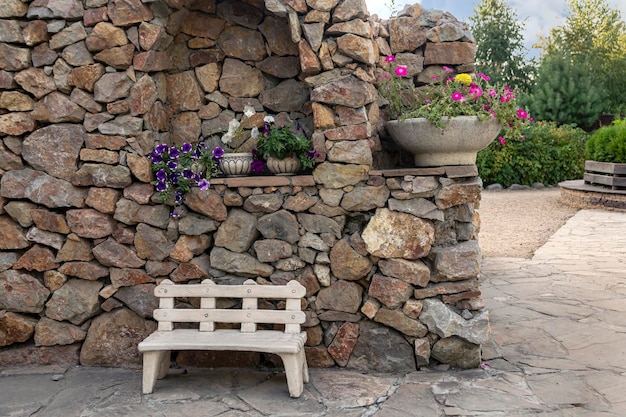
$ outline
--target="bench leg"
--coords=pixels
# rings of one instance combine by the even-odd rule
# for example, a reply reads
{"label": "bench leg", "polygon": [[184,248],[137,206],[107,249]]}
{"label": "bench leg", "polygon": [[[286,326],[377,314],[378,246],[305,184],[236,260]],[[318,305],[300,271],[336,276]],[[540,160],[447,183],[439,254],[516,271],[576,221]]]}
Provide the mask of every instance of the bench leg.
{"label": "bench leg", "polygon": [[285,368],[290,397],[298,398],[303,392],[303,366],[300,353],[293,354],[282,354],[280,355]]}
{"label": "bench leg", "polygon": [[163,379],[168,373],[170,365],[170,360],[171,352],[169,351],[163,351],[163,355],[160,359],[160,365],[159,363],[160,368],[157,377],[157,379]]}
{"label": "bench leg", "polygon": [[161,377],[165,376],[163,373],[165,368],[165,373],[167,373],[167,369],[164,365],[164,363],[169,365],[169,351],[148,351],[143,353],[143,367],[142,388],[143,394],[149,394],[153,392],[157,377]]}
{"label": "bench leg", "polygon": [[300,359],[299,359],[302,365],[302,370],[303,380],[304,384],[309,382],[309,375],[307,362],[306,358],[305,351],[303,348],[299,353]]}

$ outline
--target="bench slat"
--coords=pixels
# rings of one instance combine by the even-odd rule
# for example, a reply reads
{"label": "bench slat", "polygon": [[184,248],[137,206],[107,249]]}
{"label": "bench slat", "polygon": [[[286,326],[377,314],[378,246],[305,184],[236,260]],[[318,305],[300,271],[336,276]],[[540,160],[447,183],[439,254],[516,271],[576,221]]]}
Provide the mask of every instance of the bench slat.
{"label": "bench slat", "polygon": [[[258,298],[242,298],[242,310],[258,310]],[[257,328],[255,323],[250,321],[246,321],[241,324],[240,331],[244,333],[251,333],[255,332]],[[247,280],[244,284],[252,287],[258,285],[252,280]]]}
{"label": "bench slat", "polygon": [[210,286],[205,284],[171,285],[165,285],[161,284],[155,288],[154,293],[156,297],[201,297],[224,298],[249,298],[249,297],[273,299],[301,298],[305,296],[306,290],[302,285],[274,286],[270,285],[214,285]]}
{"label": "bench slat", "polygon": [[300,311],[272,310],[249,310],[227,309],[201,309],[156,309],[153,314],[155,319],[159,321],[174,322],[200,322],[243,323],[269,323],[292,324],[301,324],[305,322],[306,316],[304,312]]}
{"label": "bench slat", "polygon": [[253,351],[275,353],[296,353],[303,349],[307,338],[306,331],[298,334],[286,334],[281,332],[261,330],[254,333],[242,333],[238,330],[223,329],[212,332],[202,332],[192,329],[177,329],[169,332],[154,332],[143,341],[139,343],[138,348],[140,352],[164,350],[220,350],[243,351]]}

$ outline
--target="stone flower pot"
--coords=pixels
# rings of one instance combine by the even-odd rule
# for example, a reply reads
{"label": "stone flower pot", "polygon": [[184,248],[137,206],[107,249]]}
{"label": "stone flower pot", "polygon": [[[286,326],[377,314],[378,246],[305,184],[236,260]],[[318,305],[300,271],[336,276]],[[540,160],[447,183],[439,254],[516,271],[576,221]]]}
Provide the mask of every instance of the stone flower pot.
{"label": "stone flower pot", "polygon": [[272,157],[268,157],[266,163],[268,170],[272,173],[276,175],[293,175],[297,173],[301,168],[301,164],[299,158],[295,156],[289,156],[283,159],[279,159]]}
{"label": "stone flower pot", "polygon": [[443,130],[433,125],[425,118],[419,118],[390,121],[386,123],[386,129],[394,141],[401,147],[413,155],[415,166],[420,167],[426,167],[456,165],[475,165],[477,152],[487,147],[497,136],[501,130],[502,125],[492,118],[480,122],[476,116],[457,116],[448,121]]}
{"label": "stone flower pot", "polygon": [[221,158],[219,163],[221,171],[228,176],[248,176],[251,172],[251,167],[254,159],[251,152],[244,152],[242,153],[225,153]]}

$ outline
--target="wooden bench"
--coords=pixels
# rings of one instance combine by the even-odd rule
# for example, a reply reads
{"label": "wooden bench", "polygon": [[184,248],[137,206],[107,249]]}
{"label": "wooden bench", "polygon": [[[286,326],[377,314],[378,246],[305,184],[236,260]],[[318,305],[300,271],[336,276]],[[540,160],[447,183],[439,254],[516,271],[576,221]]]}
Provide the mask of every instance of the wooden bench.
{"label": "wooden bench", "polygon": [[[297,281],[291,281],[286,285],[281,286],[267,285],[258,285],[252,280],[248,280],[242,285],[218,285],[208,279],[199,284],[178,285],[167,279],[156,287],[154,293],[159,299],[159,308],[154,311],[153,316],[158,322],[158,330],[139,343],[138,348],[143,354],[143,394],[152,393],[157,379],[161,379],[167,375],[170,362],[170,351],[175,350],[214,350],[247,351],[273,353],[280,356],[285,368],[289,392],[292,397],[299,397],[303,391],[303,382],[308,382],[309,377],[304,348],[307,337],[306,332],[300,332],[300,326],[305,320],[305,315],[301,308],[301,300],[307,290]],[[258,309],[258,299],[274,299],[285,300],[285,310]],[[220,309],[216,307],[217,298],[242,298],[241,309]],[[174,302],[177,297],[200,298],[200,308],[175,308]],[[284,324],[284,330],[257,330],[257,323],[272,324]],[[198,323],[198,329],[180,329],[173,327],[176,322]],[[240,329],[217,329],[216,323],[240,323]]]}

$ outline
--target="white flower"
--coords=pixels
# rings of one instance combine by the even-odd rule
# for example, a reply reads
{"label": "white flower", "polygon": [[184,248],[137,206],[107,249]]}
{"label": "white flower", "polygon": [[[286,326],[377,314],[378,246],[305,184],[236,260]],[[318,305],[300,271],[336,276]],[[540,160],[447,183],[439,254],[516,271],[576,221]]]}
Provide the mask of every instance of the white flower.
{"label": "white flower", "polygon": [[267,123],[273,123],[275,120],[273,116],[272,116],[269,115],[264,117],[264,122]]}
{"label": "white flower", "polygon": [[256,112],[253,106],[247,105],[244,108],[244,115],[248,117],[250,117],[256,113]]}
{"label": "white flower", "polygon": [[240,122],[236,119],[232,119],[229,123],[228,134],[230,134],[232,136],[236,132],[240,125]]}
{"label": "white flower", "polygon": [[259,136],[259,129],[257,127],[253,127],[251,131],[251,136],[253,139],[257,139]]}
{"label": "white flower", "polygon": [[232,141],[233,137],[230,133],[225,133],[221,138],[222,143],[227,144],[228,144]]}

